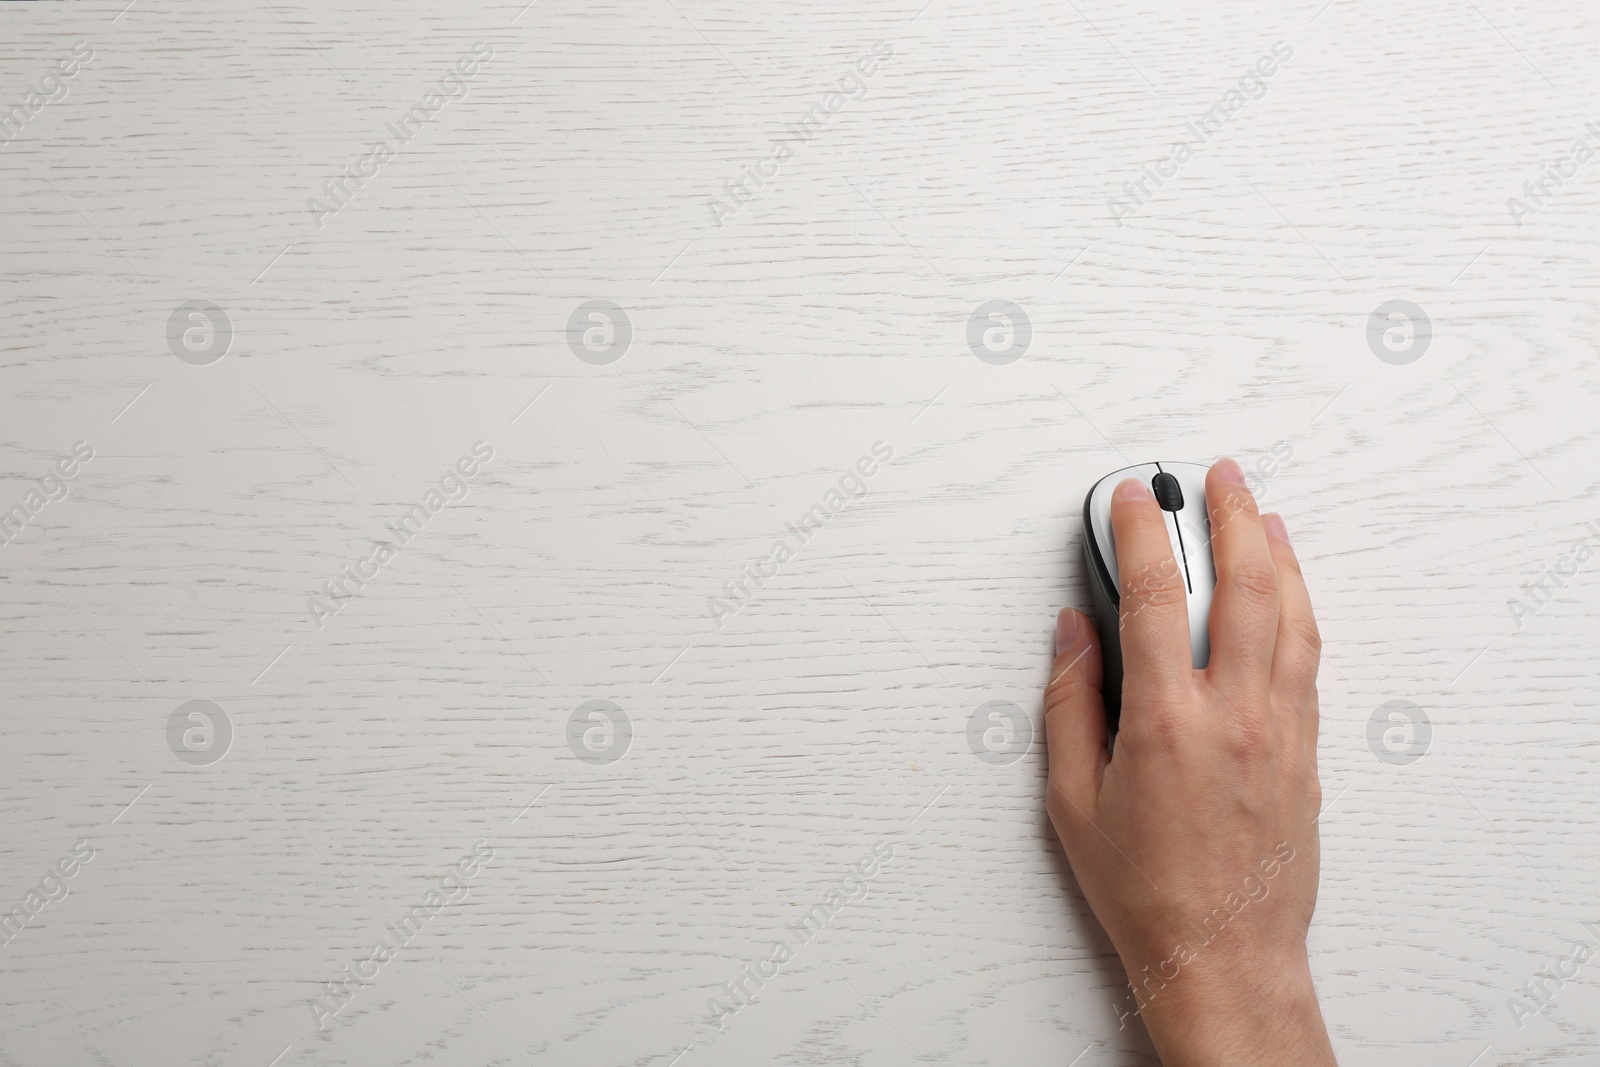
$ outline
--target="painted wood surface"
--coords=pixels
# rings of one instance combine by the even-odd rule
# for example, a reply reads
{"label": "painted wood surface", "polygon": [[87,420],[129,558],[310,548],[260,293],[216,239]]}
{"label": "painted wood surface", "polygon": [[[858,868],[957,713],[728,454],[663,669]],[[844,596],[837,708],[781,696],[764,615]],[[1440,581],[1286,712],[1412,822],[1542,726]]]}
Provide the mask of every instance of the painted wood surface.
{"label": "painted wood surface", "polygon": [[[1600,961],[1562,965],[1579,941],[1600,945],[1600,731],[1596,727],[1600,562],[1571,546],[1599,540],[1596,323],[1600,126],[1597,13],[1582,3],[1265,4],[729,2],[187,5],[116,1],[0,10],[0,107],[19,108],[0,148],[0,289],[4,298],[0,508],[24,508],[0,553],[2,905],[28,918],[0,948],[0,1064],[370,1065],[1153,1064],[1108,942],[1086,910],[1043,815],[1039,703],[1055,610],[1088,602],[1078,538],[1082,493],[1126,462],[1239,456],[1299,542],[1323,627],[1323,882],[1312,961],[1341,1062],[1434,1067],[1600,1063]],[[713,1024],[707,1003],[787,940],[798,945],[749,1006]],[[809,937],[785,932],[841,887],[854,898]],[[331,1019],[312,1003],[355,970],[368,978]],[[1578,970],[1519,1015],[1541,969]]]}

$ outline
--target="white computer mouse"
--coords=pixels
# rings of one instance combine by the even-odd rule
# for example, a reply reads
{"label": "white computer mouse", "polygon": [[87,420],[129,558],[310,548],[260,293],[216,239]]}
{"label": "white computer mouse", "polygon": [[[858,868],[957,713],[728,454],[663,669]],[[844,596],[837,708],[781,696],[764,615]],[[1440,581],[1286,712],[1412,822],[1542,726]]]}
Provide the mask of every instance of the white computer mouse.
{"label": "white computer mouse", "polygon": [[1117,470],[1097,481],[1086,496],[1083,511],[1085,553],[1097,625],[1101,638],[1104,667],[1103,695],[1110,732],[1116,731],[1120,715],[1123,671],[1119,637],[1120,577],[1111,517],[1111,497],[1117,485],[1130,477],[1146,481],[1165,515],[1174,563],[1182,576],[1186,595],[1192,666],[1198,669],[1208,666],[1210,650],[1208,620],[1216,578],[1205,490],[1206,464],[1164,461],[1136,465]]}

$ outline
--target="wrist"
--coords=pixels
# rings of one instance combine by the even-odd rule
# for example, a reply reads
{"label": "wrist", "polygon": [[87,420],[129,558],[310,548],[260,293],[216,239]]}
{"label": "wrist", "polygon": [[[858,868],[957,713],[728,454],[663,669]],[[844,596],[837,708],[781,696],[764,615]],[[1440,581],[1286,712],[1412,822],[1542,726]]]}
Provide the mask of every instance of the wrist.
{"label": "wrist", "polygon": [[1247,1067],[1258,1064],[1273,1067],[1333,1067],[1334,1059],[1304,952],[1272,960],[1237,961],[1197,957],[1178,969],[1170,961],[1164,969],[1145,967],[1130,976],[1141,1016],[1165,1067]]}

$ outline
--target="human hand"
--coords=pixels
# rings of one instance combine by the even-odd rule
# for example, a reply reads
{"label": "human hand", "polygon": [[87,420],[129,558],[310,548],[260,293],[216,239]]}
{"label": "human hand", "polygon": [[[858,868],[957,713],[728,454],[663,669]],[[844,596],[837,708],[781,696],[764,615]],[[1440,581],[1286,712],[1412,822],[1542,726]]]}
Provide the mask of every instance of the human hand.
{"label": "human hand", "polygon": [[1116,487],[1111,506],[1120,577],[1120,637],[1124,666],[1121,719],[1114,754],[1107,750],[1099,640],[1091,620],[1068,608],[1058,619],[1057,655],[1045,696],[1049,770],[1047,809],[1080,886],[1119,953],[1150,1035],[1166,1067],[1334,1064],[1312,983],[1305,944],[1319,879],[1316,677],[1321,645],[1307,590],[1281,517],[1260,514],[1237,463],[1225,458],[1212,467],[1205,483],[1218,582],[1210,613],[1211,657],[1205,670],[1191,667],[1184,583],[1172,557],[1164,516],[1145,483],[1130,478]]}

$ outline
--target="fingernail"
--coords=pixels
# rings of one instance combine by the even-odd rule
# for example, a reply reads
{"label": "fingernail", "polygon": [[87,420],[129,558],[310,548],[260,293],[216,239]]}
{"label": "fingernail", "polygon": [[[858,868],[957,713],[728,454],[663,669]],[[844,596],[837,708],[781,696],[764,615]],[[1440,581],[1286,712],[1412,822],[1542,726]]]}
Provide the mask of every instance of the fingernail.
{"label": "fingernail", "polygon": [[1114,500],[1128,501],[1153,499],[1153,495],[1150,489],[1142,480],[1129,478],[1122,481],[1116,488],[1113,495]]}
{"label": "fingernail", "polygon": [[1246,487],[1246,482],[1244,474],[1238,463],[1232,459],[1225,457],[1217,462],[1213,468],[1221,481],[1239,487]]}
{"label": "fingernail", "polygon": [[1071,609],[1063,609],[1058,616],[1055,643],[1055,654],[1058,655],[1065,649],[1072,647],[1077,637],[1080,625],[1080,614]]}
{"label": "fingernail", "polygon": [[1270,538],[1286,545],[1290,542],[1284,521],[1278,513],[1267,513],[1262,516],[1263,527]]}

